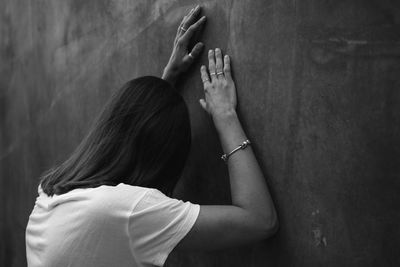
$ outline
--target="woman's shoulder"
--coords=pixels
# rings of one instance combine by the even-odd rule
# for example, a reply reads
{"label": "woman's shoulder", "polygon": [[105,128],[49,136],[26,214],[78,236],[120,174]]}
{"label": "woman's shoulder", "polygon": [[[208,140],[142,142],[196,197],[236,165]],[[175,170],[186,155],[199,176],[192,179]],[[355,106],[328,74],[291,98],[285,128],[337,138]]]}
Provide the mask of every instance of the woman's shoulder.
{"label": "woman's shoulder", "polygon": [[94,197],[98,197],[102,199],[127,201],[138,200],[145,196],[147,193],[152,191],[154,189],[145,187],[129,185],[127,184],[121,183],[115,186],[103,185],[93,189],[91,193],[92,193]]}
{"label": "woman's shoulder", "polygon": [[145,187],[139,186],[135,186],[121,183],[114,187],[105,188],[105,190],[111,190],[110,197],[118,197],[116,198],[121,199],[129,200],[137,204],[140,202],[140,206],[144,207],[149,206],[158,205],[161,203],[175,202],[176,201],[182,202],[182,201],[168,196],[158,189],[154,188]]}
{"label": "woman's shoulder", "polygon": [[99,216],[108,217],[125,218],[129,217],[129,214],[134,210],[137,205],[152,189],[150,188],[134,186],[122,183],[114,186],[104,185],[94,188],[82,189],[78,189],[71,191],[71,195],[76,194],[86,198],[85,208],[89,210],[92,214],[96,214]]}
{"label": "woman's shoulder", "polygon": [[104,187],[108,189],[110,189],[114,191],[121,192],[135,193],[139,192],[143,192],[145,193],[154,190],[153,188],[144,187],[140,186],[131,185],[123,183],[119,183],[118,185],[114,186],[109,186],[105,185]]}
{"label": "woman's shoulder", "polygon": [[36,201],[42,203],[49,203],[55,206],[74,202],[77,203],[85,203],[85,208],[92,210],[96,210],[108,212],[115,210],[133,211],[139,202],[144,206],[153,205],[171,199],[157,189],[153,188],[132,185],[120,183],[114,186],[110,185],[103,185],[91,188],[77,188],[60,195],[47,196],[44,192],[39,184],[38,191],[39,195]]}

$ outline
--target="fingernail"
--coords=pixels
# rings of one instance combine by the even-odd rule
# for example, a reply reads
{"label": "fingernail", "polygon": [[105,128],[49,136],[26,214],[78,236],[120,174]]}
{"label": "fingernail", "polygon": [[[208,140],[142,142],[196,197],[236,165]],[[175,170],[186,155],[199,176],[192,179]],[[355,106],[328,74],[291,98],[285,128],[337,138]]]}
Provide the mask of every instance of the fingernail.
{"label": "fingernail", "polygon": [[209,53],[213,53],[213,49],[212,51],[210,48]]}

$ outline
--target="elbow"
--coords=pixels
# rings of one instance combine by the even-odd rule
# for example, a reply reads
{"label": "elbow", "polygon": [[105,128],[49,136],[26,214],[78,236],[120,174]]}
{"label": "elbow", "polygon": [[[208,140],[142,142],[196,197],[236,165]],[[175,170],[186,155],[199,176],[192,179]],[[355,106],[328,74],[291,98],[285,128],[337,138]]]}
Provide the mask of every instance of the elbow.
{"label": "elbow", "polygon": [[275,235],[277,232],[279,228],[279,221],[275,213],[273,217],[272,215],[270,219],[269,217],[264,224],[263,237],[265,239],[269,238]]}
{"label": "elbow", "polygon": [[278,232],[279,228],[279,222],[277,218],[275,216],[275,219],[270,223],[267,233],[267,237],[265,238],[268,238],[274,235]]}

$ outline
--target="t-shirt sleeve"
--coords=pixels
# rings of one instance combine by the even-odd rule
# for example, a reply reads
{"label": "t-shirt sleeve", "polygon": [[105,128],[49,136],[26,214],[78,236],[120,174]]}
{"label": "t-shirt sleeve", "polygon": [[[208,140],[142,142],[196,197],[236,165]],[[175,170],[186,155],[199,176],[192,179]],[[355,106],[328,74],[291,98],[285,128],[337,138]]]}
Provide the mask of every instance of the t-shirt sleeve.
{"label": "t-shirt sleeve", "polygon": [[151,264],[162,267],[169,254],[182,238],[187,234],[194,224],[198,216],[200,209],[200,205],[168,197],[160,191],[156,189],[150,189],[135,207],[132,212],[129,219],[128,229],[130,237],[130,243],[132,252],[136,258],[143,263]]}

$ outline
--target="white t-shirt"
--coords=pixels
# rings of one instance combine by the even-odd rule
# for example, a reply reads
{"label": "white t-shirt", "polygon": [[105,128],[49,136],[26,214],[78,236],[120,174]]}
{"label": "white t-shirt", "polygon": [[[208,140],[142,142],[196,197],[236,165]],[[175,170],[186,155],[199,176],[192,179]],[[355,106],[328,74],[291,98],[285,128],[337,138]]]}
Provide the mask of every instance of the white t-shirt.
{"label": "white t-shirt", "polygon": [[156,189],[127,185],[122,183],[116,186],[102,186],[94,188],[76,189],[61,195],[47,196],[39,186],[38,191],[39,195],[36,200],[34,208],[30,216],[26,231],[26,249],[28,266],[33,267],[55,266],[59,267],[68,266],[90,267],[113,266],[121,267],[128,266],[162,266],[171,251],[189,231],[197,219],[200,209],[200,205],[171,198]]}

